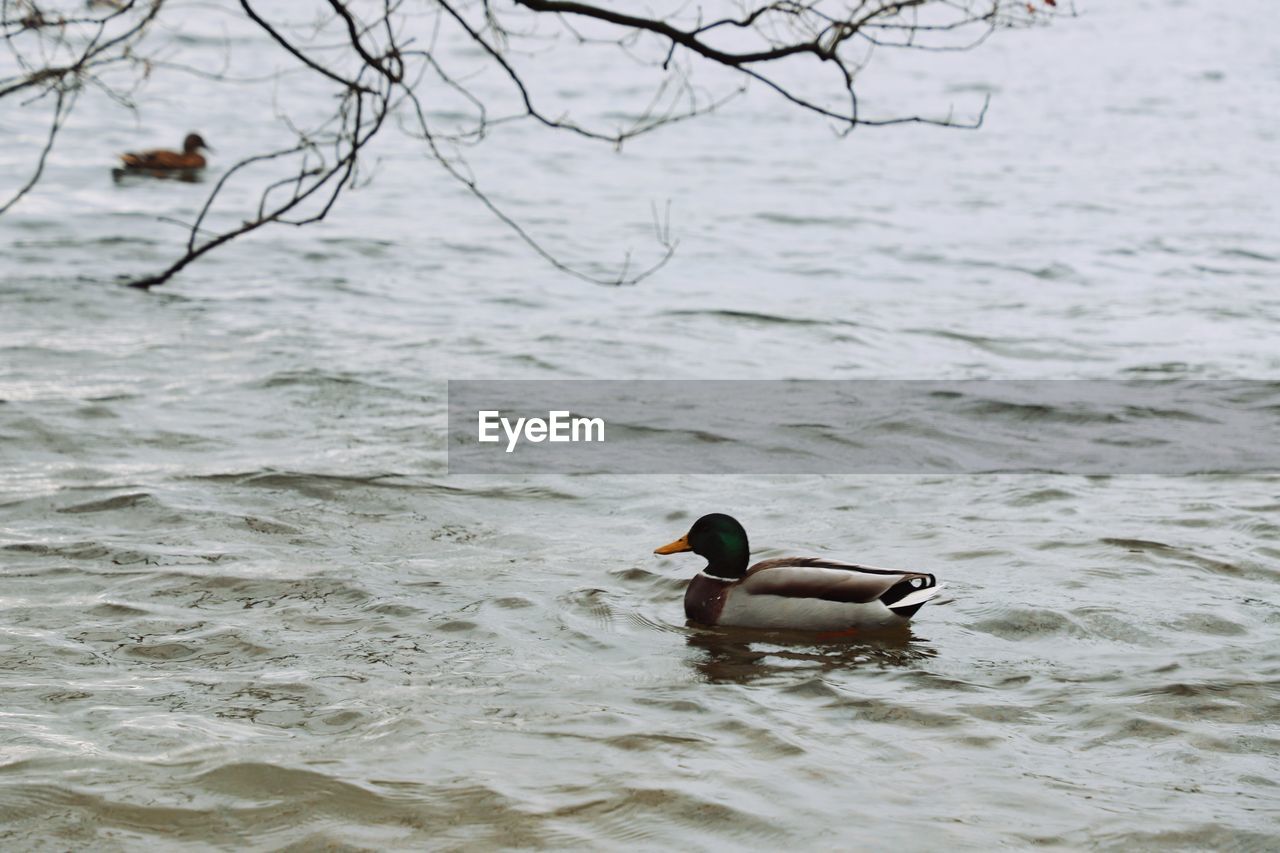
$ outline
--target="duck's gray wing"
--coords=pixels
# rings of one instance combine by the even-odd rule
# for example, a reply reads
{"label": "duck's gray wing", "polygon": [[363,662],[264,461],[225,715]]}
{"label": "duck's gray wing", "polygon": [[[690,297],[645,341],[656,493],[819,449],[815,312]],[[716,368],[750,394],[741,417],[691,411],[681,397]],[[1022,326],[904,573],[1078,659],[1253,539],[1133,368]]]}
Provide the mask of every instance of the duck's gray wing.
{"label": "duck's gray wing", "polygon": [[788,557],[759,562],[748,569],[741,583],[743,589],[753,595],[772,595],[857,603],[864,603],[880,600],[888,607],[910,594],[939,586],[933,574],[872,567],[813,557]]}

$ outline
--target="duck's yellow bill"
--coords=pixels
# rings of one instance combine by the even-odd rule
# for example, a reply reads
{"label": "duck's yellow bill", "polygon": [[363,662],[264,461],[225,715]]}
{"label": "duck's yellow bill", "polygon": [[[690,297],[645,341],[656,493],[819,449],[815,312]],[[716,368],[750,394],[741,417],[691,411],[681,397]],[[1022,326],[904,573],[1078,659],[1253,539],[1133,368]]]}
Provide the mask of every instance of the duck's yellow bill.
{"label": "duck's yellow bill", "polygon": [[688,542],[688,534],[673,542],[658,548],[654,552],[655,554],[664,555],[690,551],[691,548]]}

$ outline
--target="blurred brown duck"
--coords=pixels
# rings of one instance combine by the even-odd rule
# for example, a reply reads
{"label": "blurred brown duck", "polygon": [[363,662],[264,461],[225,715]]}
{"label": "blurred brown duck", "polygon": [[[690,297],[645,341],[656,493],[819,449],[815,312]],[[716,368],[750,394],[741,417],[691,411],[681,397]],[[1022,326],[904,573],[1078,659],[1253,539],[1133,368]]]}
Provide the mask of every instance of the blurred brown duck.
{"label": "blurred brown duck", "polygon": [[206,164],[206,158],[200,153],[201,149],[208,151],[213,150],[198,133],[190,133],[185,137],[181,152],[164,149],[155,149],[138,152],[129,152],[121,155],[121,159],[126,169],[167,171],[165,170],[191,170],[203,168]]}

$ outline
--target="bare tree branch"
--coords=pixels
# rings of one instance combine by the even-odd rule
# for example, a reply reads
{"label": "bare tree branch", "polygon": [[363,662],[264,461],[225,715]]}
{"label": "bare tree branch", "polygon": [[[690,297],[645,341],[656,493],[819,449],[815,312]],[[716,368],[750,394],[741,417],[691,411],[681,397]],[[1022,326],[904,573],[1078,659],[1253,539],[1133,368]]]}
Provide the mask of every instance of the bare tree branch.
{"label": "bare tree branch", "polygon": [[[596,284],[635,284],[664,266],[676,250],[668,219],[654,215],[658,255],[634,269],[629,252],[612,273],[596,274],[547,247],[482,188],[460,151],[486,140],[497,126],[523,121],[617,147],[636,136],[715,111],[754,84],[765,86],[792,106],[835,122],[841,134],[858,127],[912,123],[964,128],[980,127],[990,104],[987,98],[966,118],[918,114],[862,116],[854,83],[876,48],[945,52],[974,49],[998,29],[1044,22],[1075,10],[1059,0],[709,0],[729,12],[704,16],[702,5],[686,5],[662,16],[637,11],[637,5],[623,0],[309,0],[294,23],[274,20],[250,0],[216,8],[251,27],[292,66],[274,76],[302,75],[330,87],[335,105],[328,117],[306,126],[280,108],[277,118],[295,141],[240,159],[220,174],[189,224],[181,254],[162,271],[126,282],[143,290],[162,284],[208,252],[268,225],[302,226],[325,219],[346,190],[361,181],[364,149],[390,124],[424,142],[423,152],[526,245],[556,269]],[[52,114],[31,171],[0,207],[6,214],[45,177],[56,140],[83,92],[93,90],[132,110],[139,87],[155,73],[190,73],[212,85],[248,85],[261,76],[235,75],[229,40],[220,66],[176,61],[157,26],[181,25],[182,6],[163,0],[107,0],[86,6],[85,0],[0,0],[0,99],[52,103]],[[637,63],[656,80],[647,103],[612,126],[549,110],[523,73],[536,55],[566,36],[584,50],[613,45],[624,61]],[[785,70],[807,62],[827,72],[824,90],[799,90]],[[726,90],[705,90],[694,83],[701,68],[724,68],[742,82]],[[434,128],[427,107],[452,98],[464,106],[455,126]],[[485,66],[499,74],[511,97],[472,87],[473,76]],[[478,50],[479,66],[458,70],[458,45]],[[512,105],[496,115],[493,103],[504,99]],[[156,219],[176,222],[163,212]]]}

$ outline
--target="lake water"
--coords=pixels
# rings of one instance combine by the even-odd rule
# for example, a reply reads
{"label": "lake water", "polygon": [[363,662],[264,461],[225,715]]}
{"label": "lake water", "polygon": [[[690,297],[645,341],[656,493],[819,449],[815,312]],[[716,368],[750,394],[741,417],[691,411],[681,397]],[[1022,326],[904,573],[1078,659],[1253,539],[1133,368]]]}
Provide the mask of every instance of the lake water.
{"label": "lake water", "polygon": [[[139,97],[139,116],[87,96],[60,141],[39,191],[0,220],[0,840],[5,849],[757,848],[840,849],[1277,849],[1280,841],[1280,476],[1235,476],[448,476],[445,466],[446,379],[1280,378],[1280,166],[1274,108],[1280,68],[1270,3],[1120,1],[1082,4],[1083,18],[997,37],[974,54],[880,55],[865,76],[865,109],[965,110],[994,95],[983,130],[863,129],[844,140],[762,91],[616,151],[521,125],[505,127],[470,157],[485,187],[564,258],[587,264],[656,258],[651,207],[670,208],[676,258],[635,288],[594,287],[552,271],[400,135],[380,143],[374,177],[319,226],[263,233],[215,253],[152,294],[115,286],[115,275],[151,271],[176,252],[182,231],[154,217],[189,215],[209,184],[110,181],[113,153],[201,131],[216,148],[214,173],[275,134],[269,95],[159,73]],[[801,553],[934,571],[948,586],[902,637],[838,642],[686,626],[681,592],[701,561],[651,555],[706,511],[730,512],[745,523],[759,558]],[[631,65],[589,66],[565,49],[546,56],[535,79],[577,115],[601,115],[646,88]],[[172,38],[193,56],[217,57],[226,32],[249,67],[278,61],[228,16],[204,11]],[[17,175],[43,129],[12,107],[1,118],[0,171]]]}

